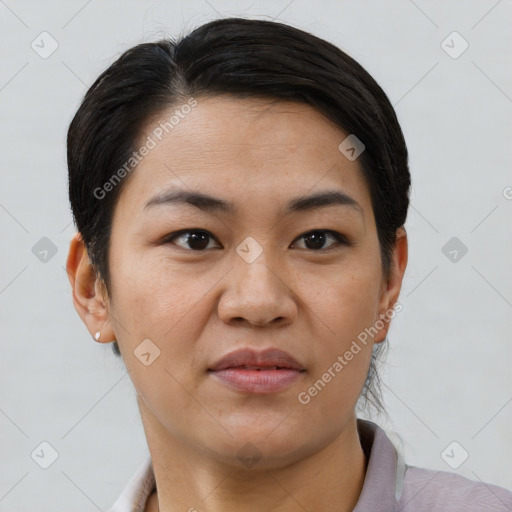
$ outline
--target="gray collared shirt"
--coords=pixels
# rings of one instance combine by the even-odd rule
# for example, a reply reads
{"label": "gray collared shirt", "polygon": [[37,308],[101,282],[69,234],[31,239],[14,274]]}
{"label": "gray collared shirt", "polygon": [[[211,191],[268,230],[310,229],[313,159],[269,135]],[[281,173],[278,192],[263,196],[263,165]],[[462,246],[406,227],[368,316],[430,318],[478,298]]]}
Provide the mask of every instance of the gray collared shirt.
{"label": "gray collared shirt", "polygon": [[[353,512],[512,512],[512,491],[492,484],[474,481],[454,473],[408,466],[383,429],[371,421],[358,419],[357,424],[362,446],[369,459],[362,491]],[[148,457],[133,476],[109,512],[144,512],[146,501],[155,489],[155,478],[150,457]],[[332,510],[336,510],[334,503]]]}

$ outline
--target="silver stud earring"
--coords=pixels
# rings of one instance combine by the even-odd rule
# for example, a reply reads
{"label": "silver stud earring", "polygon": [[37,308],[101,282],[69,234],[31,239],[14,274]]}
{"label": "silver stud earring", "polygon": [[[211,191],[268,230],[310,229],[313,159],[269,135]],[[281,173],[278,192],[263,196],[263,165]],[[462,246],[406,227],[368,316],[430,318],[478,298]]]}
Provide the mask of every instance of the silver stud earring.
{"label": "silver stud earring", "polygon": [[94,337],[97,340],[95,341],[99,341],[100,335],[101,335],[99,330],[98,333],[97,331]]}

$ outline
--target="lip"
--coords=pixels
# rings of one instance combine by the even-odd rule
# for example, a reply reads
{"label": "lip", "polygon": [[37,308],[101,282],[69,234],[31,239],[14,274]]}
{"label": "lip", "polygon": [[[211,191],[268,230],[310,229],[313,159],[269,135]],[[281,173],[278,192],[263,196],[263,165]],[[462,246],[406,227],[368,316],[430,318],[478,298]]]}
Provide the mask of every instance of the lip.
{"label": "lip", "polygon": [[274,367],[297,370],[301,372],[305,368],[286,352],[276,348],[269,348],[261,351],[251,348],[243,348],[230,352],[217,361],[210,370],[213,371],[218,371],[233,368],[239,368],[244,366],[265,368]]}
{"label": "lip", "polygon": [[276,348],[271,348],[261,351],[250,348],[243,348],[229,353],[216,362],[209,371],[212,376],[233,389],[253,393],[273,393],[287,388],[300,378],[305,368],[288,353]]}

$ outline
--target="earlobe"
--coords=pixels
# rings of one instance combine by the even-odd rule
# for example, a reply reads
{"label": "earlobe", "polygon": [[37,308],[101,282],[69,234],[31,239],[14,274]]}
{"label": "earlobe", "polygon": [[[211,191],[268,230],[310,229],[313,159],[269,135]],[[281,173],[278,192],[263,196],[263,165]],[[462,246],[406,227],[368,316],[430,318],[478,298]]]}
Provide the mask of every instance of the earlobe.
{"label": "earlobe", "polygon": [[397,311],[402,310],[396,307],[402,285],[403,279],[407,265],[408,257],[408,243],[406,229],[403,227],[397,229],[396,240],[392,255],[392,261],[391,274],[388,280],[383,282],[383,284],[379,306],[379,315],[377,327],[379,331],[374,339],[374,343],[379,343],[385,340],[390,327],[391,319],[395,317]]}
{"label": "earlobe", "polygon": [[71,240],[68,254],[66,267],[72,290],[73,303],[77,312],[93,337],[95,337],[95,333],[101,332],[101,340],[97,339],[98,342],[103,343],[115,340],[115,336],[110,321],[107,301],[104,295],[101,291],[104,288],[91,263],[86,249],[80,233],[76,233]]}

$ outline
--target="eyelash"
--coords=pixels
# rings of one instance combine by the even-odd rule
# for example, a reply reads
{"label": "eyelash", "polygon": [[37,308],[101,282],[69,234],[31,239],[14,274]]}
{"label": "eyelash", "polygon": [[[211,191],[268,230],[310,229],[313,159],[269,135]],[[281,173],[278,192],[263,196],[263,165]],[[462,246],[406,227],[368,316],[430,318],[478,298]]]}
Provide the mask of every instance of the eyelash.
{"label": "eyelash", "polygon": [[[336,239],[337,243],[328,248],[315,250],[313,249],[309,249],[310,252],[325,253],[333,250],[341,246],[352,246],[353,244],[347,237],[342,234],[332,230],[324,229],[315,229],[304,233],[295,239],[298,240],[308,235],[315,233],[325,233],[330,235]],[[165,237],[162,241],[163,244],[167,244],[172,243],[175,239],[180,237],[180,236],[192,233],[204,233],[218,242],[210,232],[202,229],[185,229],[171,234]],[[190,252],[194,252],[198,253],[203,252],[207,249],[196,250],[190,248]],[[303,250],[308,250],[307,248]]]}

